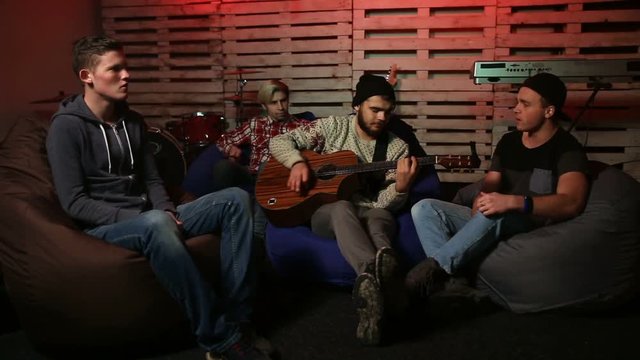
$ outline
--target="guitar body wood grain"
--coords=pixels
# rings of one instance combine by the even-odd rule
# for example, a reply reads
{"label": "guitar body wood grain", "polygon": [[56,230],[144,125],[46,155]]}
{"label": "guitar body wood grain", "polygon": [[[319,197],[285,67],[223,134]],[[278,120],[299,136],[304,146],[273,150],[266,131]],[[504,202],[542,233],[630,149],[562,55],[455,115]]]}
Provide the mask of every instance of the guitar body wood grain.
{"label": "guitar body wood grain", "polygon": [[[255,190],[256,200],[263,209],[270,222],[277,226],[283,227],[299,225],[308,221],[314,213],[321,205],[343,199],[348,199],[358,187],[358,180],[356,174],[344,175],[337,175],[327,178],[316,177],[310,182],[310,186],[304,193],[299,193],[289,190],[287,186],[290,170],[281,164],[274,157],[266,163],[257,180]],[[357,164],[357,157],[352,151],[341,151],[330,154],[321,155],[309,150],[303,150],[302,154],[313,173],[324,167],[348,166]]]}

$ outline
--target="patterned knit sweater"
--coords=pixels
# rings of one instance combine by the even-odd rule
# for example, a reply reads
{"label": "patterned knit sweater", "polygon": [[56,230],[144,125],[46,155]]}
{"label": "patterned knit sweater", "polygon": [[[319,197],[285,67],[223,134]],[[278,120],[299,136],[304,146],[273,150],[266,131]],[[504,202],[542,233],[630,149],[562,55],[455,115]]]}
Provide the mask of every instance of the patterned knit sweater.
{"label": "patterned knit sweater", "polygon": [[[355,153],[360,163],[368,163],[372,161],[375,148],[376,140],[366,140],[359,137],[356,131],[357,119],[355,115],[323,118],[301,126],[287,133],[272,138],[269,146],[271,155],[289,169],[296,163],[304,160],[298,149],[310,149],[321,154],[328,154],[343,150],[349,150]],[[395,211],[402,207],[408,198],[408,193],[398,193],[395,187],[396,169],[386,171],[381,190],[373,196],[367,196],[362,192],[356,192],[351,200],[356,206],[368,208],[384,208],[391,211]],[[395,161],[408,156],[408,145],[394,134],[389,133],[389,137],[386,157],[387,161]]]}

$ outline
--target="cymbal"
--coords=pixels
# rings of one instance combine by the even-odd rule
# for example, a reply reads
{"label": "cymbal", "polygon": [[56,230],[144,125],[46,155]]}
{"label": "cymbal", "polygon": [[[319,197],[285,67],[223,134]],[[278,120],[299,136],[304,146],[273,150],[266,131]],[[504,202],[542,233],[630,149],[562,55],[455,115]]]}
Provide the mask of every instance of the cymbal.
{"label": "cymbal", "polygon": [[239,69],[235,70],[228,70],[223,72],[223,74],[228,75],[239,75],[246,74],[261,73],[264,71],[256,70]]}
{"label": "cymbal", "polygon": [[34,104],[53,103],[58,103],[65,99],[67,97],[71,95],[69,94],[65,94],[64,91],[59,91],[58,95],[54,97],[43,99],[35,100],[30,102],[30,104]]}

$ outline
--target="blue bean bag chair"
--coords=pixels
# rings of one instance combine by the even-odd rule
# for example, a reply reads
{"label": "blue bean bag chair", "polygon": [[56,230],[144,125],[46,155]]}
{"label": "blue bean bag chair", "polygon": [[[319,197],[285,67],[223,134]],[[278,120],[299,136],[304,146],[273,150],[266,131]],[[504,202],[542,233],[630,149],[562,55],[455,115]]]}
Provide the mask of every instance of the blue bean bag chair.
{"label": "blue bean bag chair", "polygon": [[[266,251],[273,267],[280,276],[303,281],[327,283],[340,286],[352,286],[356,276],[354,271],[341,254],[335,239],[324,238],[314,234],[308,226],[280,227],[268,223],[266,234]],[[393,246],[400,256],[401,263],[407,268],[418,263],[424,256],[424,252],[421,246],[409,210],[411,206],[407,207],[397,215],[398,231]],[[430,166],[425,168],[412,188],[410,195],[410,205],[424,198],[440,198],[441,194],[440,182],[434,167]]]}

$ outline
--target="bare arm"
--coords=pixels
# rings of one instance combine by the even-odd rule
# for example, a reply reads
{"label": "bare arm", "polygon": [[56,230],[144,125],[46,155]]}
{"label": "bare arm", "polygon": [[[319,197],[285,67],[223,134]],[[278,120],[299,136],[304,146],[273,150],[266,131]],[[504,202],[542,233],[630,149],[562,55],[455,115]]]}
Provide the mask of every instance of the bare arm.
{"label": "bare arm", "polygon": [[[568,219],[576,216],[582,212],[586,203],[588,188],[588,182],[585,174],[578,172],[568,172],[559,177],[555,194],[536,196],[532,196],[533,206],[533,210],[532,214],[538,217],[547,218],[556,221]],[[509,211],[523,211],[524,207],[524,196],[520,195],[507,195],[494,192],[489,193],[481,192],[476,199],[478,210],[485,215],[500,214]]]}
{"label": "bare arm", "polygon": [[583,211],[586,204],[588,192],[588,182],[585,174],[580,172],[568,172],[559,177],[556,194],[533,197],[533,215],[549,218],[553,220],[565,220],[577,216]]}

